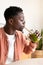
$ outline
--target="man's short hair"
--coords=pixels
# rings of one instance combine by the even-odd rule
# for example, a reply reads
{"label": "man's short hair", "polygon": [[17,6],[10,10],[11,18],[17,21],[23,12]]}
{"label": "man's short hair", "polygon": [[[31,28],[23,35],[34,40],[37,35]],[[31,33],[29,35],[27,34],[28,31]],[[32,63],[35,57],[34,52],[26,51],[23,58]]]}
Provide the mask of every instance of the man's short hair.
{"label": "man's short hair", "polygon": [[5,10],[4,15],[6,21],[10,18],[11,18],[19,13],[23,11],[22,8],[14,6],[11,6]]}

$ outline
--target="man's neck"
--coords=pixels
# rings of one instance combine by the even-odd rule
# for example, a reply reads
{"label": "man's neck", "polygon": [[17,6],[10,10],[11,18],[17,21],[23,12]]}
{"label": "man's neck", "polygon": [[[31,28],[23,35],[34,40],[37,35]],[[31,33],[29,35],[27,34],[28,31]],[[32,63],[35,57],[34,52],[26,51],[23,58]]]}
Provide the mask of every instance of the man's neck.
{"label": "man's neck", "polygon": [[15,33],[15,29],[14,31],[10,26],[6,25],[5,24],[4,30],[7,34],[12,35]]}

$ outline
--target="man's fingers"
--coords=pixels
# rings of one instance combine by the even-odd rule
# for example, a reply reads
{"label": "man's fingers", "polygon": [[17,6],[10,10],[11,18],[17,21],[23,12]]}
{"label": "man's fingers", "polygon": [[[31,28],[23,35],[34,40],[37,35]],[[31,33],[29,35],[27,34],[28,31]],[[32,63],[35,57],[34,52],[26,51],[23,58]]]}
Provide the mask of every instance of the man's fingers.
{"label": "man's fingers", "polygon": [[36,48],[37,47],[37,43],[34,43],[30,42],[30,46],[33,48]]}

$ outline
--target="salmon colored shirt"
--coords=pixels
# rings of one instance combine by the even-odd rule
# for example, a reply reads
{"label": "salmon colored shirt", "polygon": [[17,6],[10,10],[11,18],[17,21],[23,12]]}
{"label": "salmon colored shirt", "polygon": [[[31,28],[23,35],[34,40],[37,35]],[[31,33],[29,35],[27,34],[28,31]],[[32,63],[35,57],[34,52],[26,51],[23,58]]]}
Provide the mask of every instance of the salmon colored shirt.
{"label": "salmon colored shirt", "polygon": [[[26,54],[29,50],[26,45],[27,43],[25,36],[23,35],[21,31],[16,30],[15,36],[16,36],[14,47],[14,61],[20,60],[21,55],[23,52],[23,50]],[[0,64],[3,63],[5,63],[7,58],[8,53],[9,43],[8,39],[5,33],[3,28],[1,28],[0,31]]]}

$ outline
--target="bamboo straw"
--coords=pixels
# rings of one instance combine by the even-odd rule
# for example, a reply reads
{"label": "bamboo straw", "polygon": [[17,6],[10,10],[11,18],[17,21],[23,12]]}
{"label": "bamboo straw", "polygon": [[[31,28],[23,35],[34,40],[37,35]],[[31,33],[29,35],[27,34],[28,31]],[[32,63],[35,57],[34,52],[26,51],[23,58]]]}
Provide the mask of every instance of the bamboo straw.
{"label": "bamboo straw", "polygon": [[25,27],[25,28],[28,32],[32,34],[32,32],[30,30]]}

